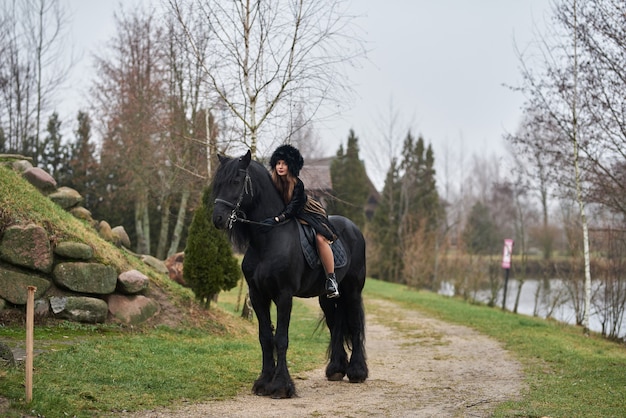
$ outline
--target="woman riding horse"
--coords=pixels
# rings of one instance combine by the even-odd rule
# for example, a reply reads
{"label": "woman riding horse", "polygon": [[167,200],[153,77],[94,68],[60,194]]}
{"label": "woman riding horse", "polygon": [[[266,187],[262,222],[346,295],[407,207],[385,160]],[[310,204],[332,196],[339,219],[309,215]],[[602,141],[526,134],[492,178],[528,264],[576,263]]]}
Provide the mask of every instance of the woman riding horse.
{"label": "woman riding horse", "polygon": [[[215,226],[228,231],[232,242],[245,253],[242,263],[242,269],[248,285],[249,297],[258,320],[259,340],[262,350],[262,370],[253,387],[253,393],[280,398],[289,398],[295,395],[295,386],[289,374],[287,361],[288,331],[294,297],[317,297],[330,332],[329,357],[326,373],[328,380],[342,380],[345,375],[352,382],[364,382],[368,376],[365,351],[364,313],[361,293],[365,282],[365,241],[363,235],[352,221],[342,216],[330,216],[329,221],[345,251],[345,261],[335,267],[335,273],[341,284],[341,295],[337,298],[326,298],[324,270],[319,266],[310,266],[306,259],[300,242],[299,223],[292,218],[271,226],[262,222],[283,212],[286,204],[274,185],[269,172],[262,164],[252,160],[249,150],[245,155],[235,159],[220,156],[220,164],[213,180],[214,208],[212,218]],[[270,310],[272,301],[276,306],[276,328],[272,324]],[[352,350],[350,357],[346,349]]]}

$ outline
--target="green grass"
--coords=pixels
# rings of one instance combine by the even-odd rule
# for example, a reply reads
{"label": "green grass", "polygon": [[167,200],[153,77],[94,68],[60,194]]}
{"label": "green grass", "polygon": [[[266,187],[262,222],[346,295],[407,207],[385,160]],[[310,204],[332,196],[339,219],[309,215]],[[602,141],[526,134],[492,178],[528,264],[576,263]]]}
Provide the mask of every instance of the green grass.
{"label": "green grass", "polygon": [[[261,355],[255,327],[233,313],[229,325],[238,329],[233,333],[211,334],[202,329],[174,329],[163,327],[135,332],[113,326],[87,326],[69,323],[61,326],[37,328],[35,334],[35,348],[45,350],[34,358],[33,401],[25,405],[24,372],[23,365],[0,375],[0,394],[9,399],[12,405],[10,415],[17,417],[24,413],[49,417],[74,416],[80,417],[105,416],[112,412],[144,410],[159,407],[174,407],[185,402],[198,402],[228,398],[244,391],[249,391],[261,368]],[[328,335],[325,329],[317,330],[318,318],[307,305],[297,302],[294,306],[290,336],[289,366],[293,376],[324,364]],[[23,329],[3,328],[3,341],[15,344],[24,338]],[[223,294],[220,298],[228,311],[234,302],[234,291]]]}
{"label": "green grass", "polygon": [[597,334],[585,338],[581,328],[550,321],[509,313],[496,308],[470,304],[458,299],[444,297],[432,293],[409,290],[404,286],[369,280],[365,290],[365,297],[384,298],[400,303],[407,308],[416,309],[448,322],[469,326],[501,342],[505,348],[515,355],[524,368],[528,390],[520,401],[506,402],[498,407],[495,416],[552,417],[613,417],[626,416],[626,348],[623,344],[607,341]]}

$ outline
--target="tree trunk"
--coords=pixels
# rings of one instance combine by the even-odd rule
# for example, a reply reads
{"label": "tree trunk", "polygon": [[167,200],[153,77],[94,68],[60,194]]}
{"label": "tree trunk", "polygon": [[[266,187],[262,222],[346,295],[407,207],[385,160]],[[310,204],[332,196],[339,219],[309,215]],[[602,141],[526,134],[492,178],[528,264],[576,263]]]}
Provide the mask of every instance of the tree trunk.
{"label": "tree trunk", "polygon": [[161,211],[160,230],[158,244],[156,254],[156,258],[163,260],[166,258],[166,249],[168,241],[169,229],[169,216],[171,204],[171,197],[167,196],[169,197],[164,198],[161,207]]}
{"label": "tree trunk", "polygon": [[588,228],[584,202],[582,194],[582,189],[579,162],[578,114],[577,113],[578,66],[577,43],[577,4],[575,0],[573,4],[574,16],[574,42],[573,47],[574,52],[573,56],[574,62],[574,91],[572,109],[572,131],[573,153],[575,175],[576,195],[579,206],[581,220],[583,231],[584,260],[585,268],[584,295],[583,331],[585,335],[589,335],[590,330],[589,325],[591,290],[590,258]]}
{"label": "tree trunk", "polygon": [[150,254],[150,231],[149,220],[148,201],[147,190],[141,190],[137,193],[137,197],[135,203],[135,226],[137,237],[137,247],[136,252],[140,254]]}
{"label": "tree trunk", "polygon": [[190,190],[186,188],[182,191],[182,195],[177,218],[170,245],[167,255],[169,257],[176,253],[180,242],[181,238],[182,231],[185,223],[185,218],[187,207],[188,202],[190,195]]}

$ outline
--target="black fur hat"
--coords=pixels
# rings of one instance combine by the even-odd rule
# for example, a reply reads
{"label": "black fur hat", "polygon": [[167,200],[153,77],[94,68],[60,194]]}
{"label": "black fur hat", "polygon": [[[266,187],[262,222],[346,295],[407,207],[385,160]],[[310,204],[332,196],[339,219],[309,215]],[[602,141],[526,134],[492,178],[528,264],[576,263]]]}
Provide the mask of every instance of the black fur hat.
{"label": "black fur hat", "polygon": [[274,152],[271,157],[270,162],[270,167],[274,169],[279,160],[283,160],[287,164],[289,172],[294,176],[298,177],[299,173],[303,166],[304,162],[303,158],[298,149],[288,144],[286,144],[278,147]]}

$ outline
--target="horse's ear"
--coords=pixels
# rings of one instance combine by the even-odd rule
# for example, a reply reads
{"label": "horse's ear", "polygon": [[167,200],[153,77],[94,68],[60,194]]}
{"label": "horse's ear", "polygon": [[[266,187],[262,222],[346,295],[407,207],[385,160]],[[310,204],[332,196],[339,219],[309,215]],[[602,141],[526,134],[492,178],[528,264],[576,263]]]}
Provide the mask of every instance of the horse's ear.
{"label": "horse's ear", "polygon": [[218,161],[219,159],[220,164],[224,163],[224,162],[229,159],[228,158],[224,156],[223,156],[220,154],[216,155],[218,156]]}
{"label": "horse's ear", "polygon": [[248,149],[247,153],[239,158],[240,166],[241,169],[246,169],[249,165],[251,161],[251,151],[249,150]]}

